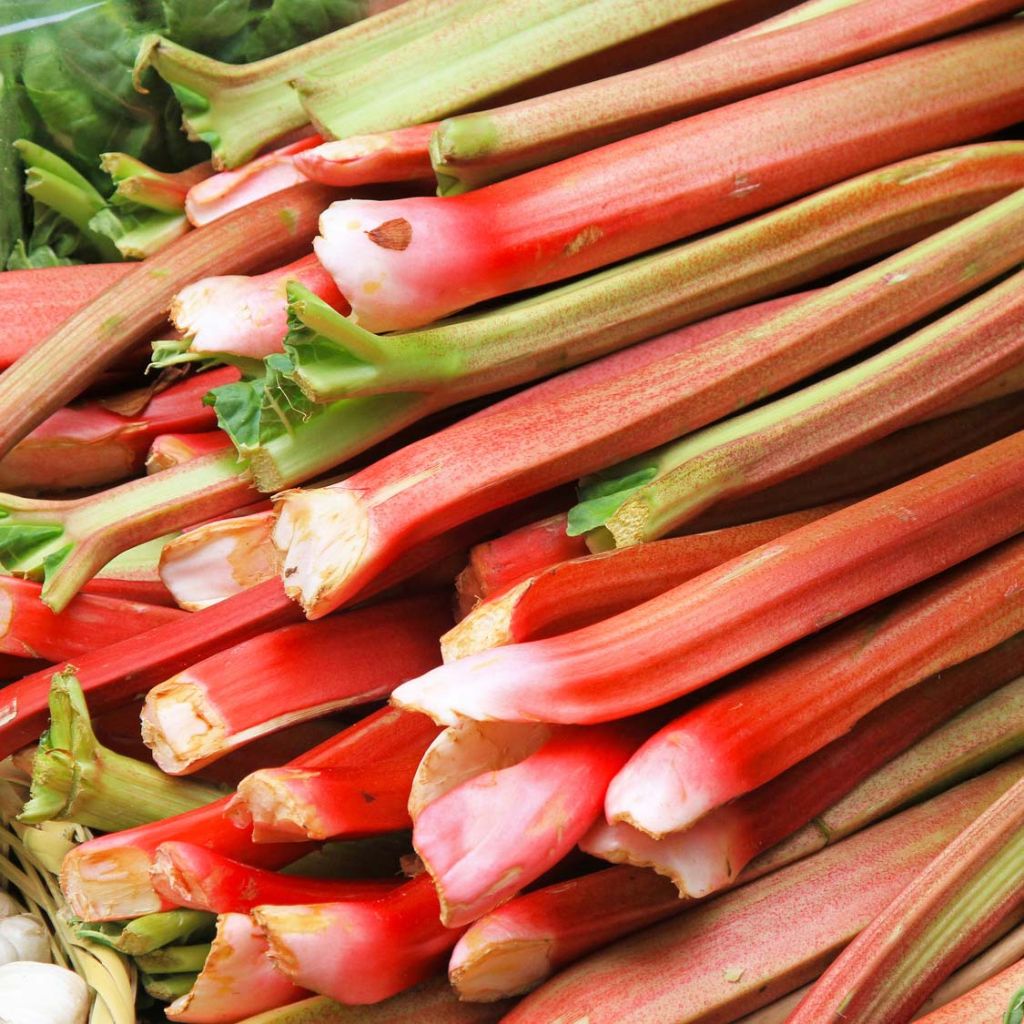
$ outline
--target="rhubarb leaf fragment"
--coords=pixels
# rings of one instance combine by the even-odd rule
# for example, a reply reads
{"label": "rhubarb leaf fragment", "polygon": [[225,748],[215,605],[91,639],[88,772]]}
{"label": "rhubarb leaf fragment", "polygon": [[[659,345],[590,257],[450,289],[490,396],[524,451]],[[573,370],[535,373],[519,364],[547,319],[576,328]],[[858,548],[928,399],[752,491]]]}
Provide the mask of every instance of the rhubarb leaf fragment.
{"label": "rhubarb leaf fragment", "polygon": [[659,474],[659,468],[655,463],[635,469],[630,468],[623,474],[607,477],[597,474],[582,480],[579,487],[579,502],[569,511],[567,530],[568,536],[580,536],[600,527],[610,518],[629,497],[654,479]]}

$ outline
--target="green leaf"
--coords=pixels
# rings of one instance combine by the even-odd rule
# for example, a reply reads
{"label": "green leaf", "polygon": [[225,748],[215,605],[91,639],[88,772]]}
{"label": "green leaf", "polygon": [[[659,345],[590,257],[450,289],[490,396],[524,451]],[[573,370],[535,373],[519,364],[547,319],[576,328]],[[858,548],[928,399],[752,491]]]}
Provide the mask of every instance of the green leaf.
{"label": "green leaf", "polygon": [[580,486],[580,502],[571,509],[568,516],[567,532],[569,536],[578,536],[603,526],[627,499],[657,476],[659,467],[652,465],[620,476],[607,478],[599,477],[591,478]]}
{"label": "green leaf", "polygon": [[1020,989],[1012,998],[1003,1019],[1003,1024],[1022,1024],[1024,1021],[1024,989]]}
{"label": "green leaf", "polygon": [[51,551],[53,542],[59,539],[63,534],[63,526],[56,524],[43,524],[12,523],[0,525],[0,564],[9,571],[32,571],[37,572],[43,569],[44,560]]}

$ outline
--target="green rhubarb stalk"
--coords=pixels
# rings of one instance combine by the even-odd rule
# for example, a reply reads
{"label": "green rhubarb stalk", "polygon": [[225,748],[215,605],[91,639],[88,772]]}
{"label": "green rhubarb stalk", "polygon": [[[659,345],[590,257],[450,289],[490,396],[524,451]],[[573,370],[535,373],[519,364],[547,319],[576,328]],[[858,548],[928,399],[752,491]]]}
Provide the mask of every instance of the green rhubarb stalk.
{"label": "green rhubarb stalk", "polygon": [[[1017,274],[922,330],[851,367],[778,400],[689,435],[609,469],[582,483],[579,503],[568,514],[568,535],[589,534],[588,543],[593,550],[625,546],[665,536],[715,503],[777,483],[942,411],[943,406],[1024,359],[1024,341],[1018,328],[1024,311],[1024,274]],[[1005,201],[1020,208],[1024,229],[1024,190]]]}
{"label": "green rhubarb stalk", "polygon": [[[290,83],[299,74],[338,74],[353,70],[419,36],[431,33],[450,20],[485,5],[483,0],[409,0],[403,4],[272,57],[244,65],[231,65],[209,58],[156,35],[144,39],[135,67],[136,87],[143,91],[142,75],[149,66],[168,82],[182,106],[184,127],[191,139],[204,141],[210,146],[216,169],[236,167],[255,155],[262,147],[307,124],[309,119]],[[369,0],[361,0],[365,11]]]}
{"label": "green rhubarb stalk", "polygon": [[173,531],[228,512],[251,501],[256,494],[248,472],[234,452],[221,452],[201,457],[158,474],[134,480],[86,498],[64,501],[27,499],[12,495],[0,495],[0,563],[9,573],[43,579],[42,599],[57,612],[63,609],[83,584],[120,553]]}
{"label": "green rhubarb stalk", "polygon": [[[1004,192],[989,191],[985,200],[939,198],[944,179],[973,176],[1000,159],[1024,159],[1024,143],[1004,143],[1002,148],[965,147],[906,161],[833,187],[732,228],[625,263],[485,313],[424,328],[378,336],[344,318],[298,286],[292,286],[292,330],[285,345],[295,366],[290,374],[310,399],[325,403],[348,397],[402,390],[441,394],[454,401],[495,391],[581,363],[660,333],[792,288],[867,257],[882,255],[1016,188],[1023,179],[1010,180]],[[886,269],[891,288],[915,288],[920,261],[943,263],[964,292],[963,265],[979,270],[998,248],[986,238],[994,231],[1013,245],[1015,207],[1006,212],[994,202],[991,208],[906,252],[906,260],[918,270],[894,264]]]}
{"label": "green rhubarb stalk", "polygon": [[145,915],[134,919],[126,924],[114,923],[85,923],[78,926],[77,933],[80,937],[107,945],[123,953],[136,957],[150,954],[157,950],[173,945],[184,945],[200,942],[207,943],[213,939],[216,928],[216,915],[202,911],[188,910],[174,910]]}
{"label": "green rhubarb stalk", "polygon": [[197,972],[177,974],[155,975],[140,972],[140,981],[146,993],[152,998],[160,1002],[172,1002],[188,993],[195,986],[198,976]]}
{"label": "green rhubarb stalk", "polygon": [[26,824],[54,820],[71,820],[102,831],[119,831],[192,810],[218,799],[223,794],[207,785],[169,777],[154,766],[117,753],[100,744],[93,731],[81,686],[70,668],[54,675],[50,695],[50,726],[43,735],[34,758],[30,797],[19,817]]}
{"label": "green rhubarb stalk", "polygon": [[818,1024],[824,1020],[847,1019],[869,1024],[905,1024],[930,993],[986,940],[1020,913],[1024,897],[1019,875],[1024,859],[1024,779],[1013,786],[945,848],[915,880],[895,898],[830,967],[791,1016],[788,1024]]}
{"label": "green rhubarb stalk", "polygon": [[706,12],[728,6],[728,0],[656,0],[642,4],[623,5],[619,0],[505,0],[500,4],[485,5],[476,13],[452,21],[442,34],[428,34],[349,72],[304,69],[294,85],[312,122],[326,137],[338,138],[425,123],[479,103],[503,91],[555,69],[645,35],[664,30]]}
{"label": "green rhubarb stalk", "polygon": [[201,971],[210,952],[210,942],[189,945],[166,946],[147,954],[143,954],[135,958],[137,967],[148,974],[168,974],[193,973]]}
{"label": "green rhubarb stalk", "polygon": [[73,224],[89,242],[103,261],[118,261],[122,256],[111,239],[103,233],[95,230],[91,223],[94,216],[107,208],[106,201],[93,186],[66,161],[41,146],[28,140],[21,139],[13,143],[26,167],[25,191],[36,201],[54,210]]}

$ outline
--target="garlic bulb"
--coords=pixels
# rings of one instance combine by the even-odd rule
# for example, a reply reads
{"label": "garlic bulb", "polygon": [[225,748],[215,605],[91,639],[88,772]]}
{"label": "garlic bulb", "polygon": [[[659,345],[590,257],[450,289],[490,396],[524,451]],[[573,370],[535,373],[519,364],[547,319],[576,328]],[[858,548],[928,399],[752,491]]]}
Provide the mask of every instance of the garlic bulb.
{"label": "garlic bulb", "polygon": [[0,1024],[86,1024],[90,999],[89,990],[83,979],[71,971],[55,965],[23,961],[18,961],[0,966]]}
{"label": "garlic bulb", "polygon": [[9,955],[6,949],[0,945],[0,964],[18,961],[34,961],[42,963],[51,963],[49,935],[43,923],[37,918],[31,915],[23,913],[0,919],[0,940],[11,947],[14,955]]}

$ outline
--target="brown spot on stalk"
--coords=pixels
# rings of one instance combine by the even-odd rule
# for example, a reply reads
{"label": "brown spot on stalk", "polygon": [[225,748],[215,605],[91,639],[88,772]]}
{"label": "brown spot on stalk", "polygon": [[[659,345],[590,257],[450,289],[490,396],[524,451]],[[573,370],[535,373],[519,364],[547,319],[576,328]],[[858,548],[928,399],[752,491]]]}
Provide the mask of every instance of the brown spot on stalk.
{"label": "brown spot on stalk", "polygon": [[585,248],[597,242],[603,236],[603,232],[601,228],[595,225],[591,225],[582,229],[564,248],[564,254],[571,257],[575,255]]}
{"label": "brown spot on stalk", "polygon": [[396,218],[384,222],[366,233],[371,241],[383,248],[392,250],[403,251],[411,244],[412,236],[412,226],[405,218]]}

